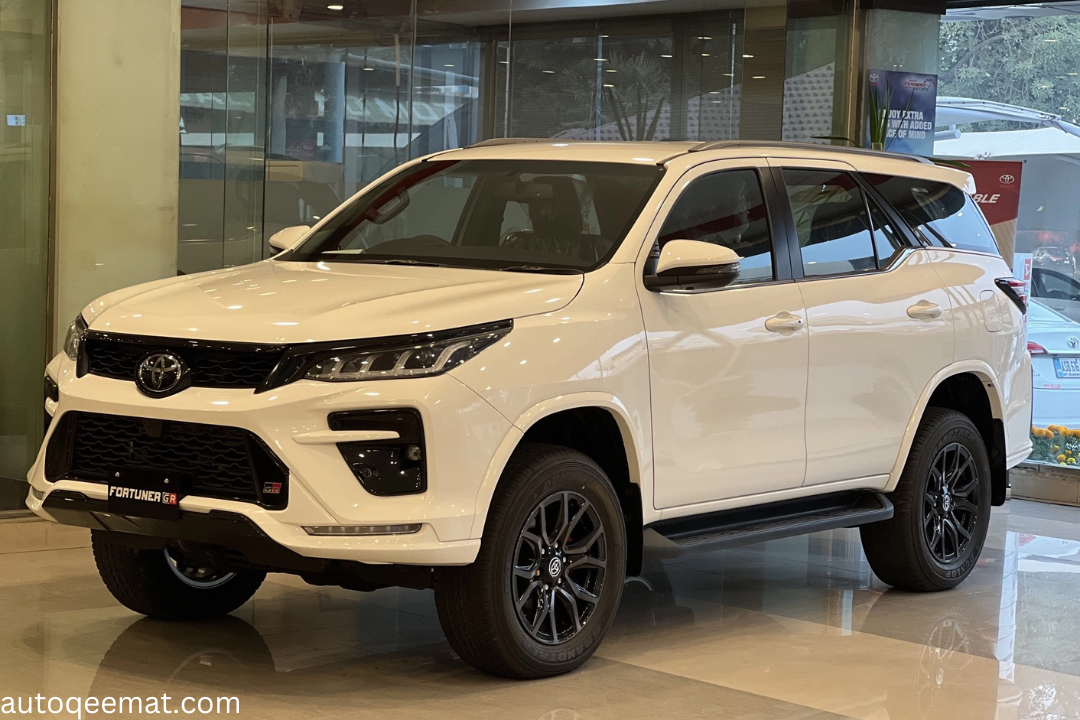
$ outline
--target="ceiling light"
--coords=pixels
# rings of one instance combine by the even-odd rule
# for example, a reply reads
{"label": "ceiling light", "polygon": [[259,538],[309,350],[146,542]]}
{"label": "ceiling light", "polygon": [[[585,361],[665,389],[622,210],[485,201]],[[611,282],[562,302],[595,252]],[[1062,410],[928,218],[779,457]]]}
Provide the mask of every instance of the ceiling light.
{"label": "ceiling light", "polygon": [[603,38],[607,38],[610,36],[606,34],[602,34],[598,37]]}
{"label": "ceiling light", "polygon": [[327,5],[328,10],[336,11],[340,11],[344,9],[343,5],[337,4]]}
{"label": "ceiling light", "polygon": [[444,64],[444,67],[451,68],[455,67],[454,66],[453,64]]}
{"label": "ceiling light", "polygon": [[665,58],[671,58],[674,57],[670,54],[661,54],[660,57]]}
{"label": "ceiling light", "polygon": [[602,58],[596,58],[594,59],[598,62],[605,62],[606,60],[606,58]]}
{"label": "ceiling light", "polygon": [[543,70],[540,72],[544,73],[549,74],[553,74],[556,72],[553,70]]}
{"label": "ceiling light", "polygon": [[608,88],[612,88],[615,86],[612,84],[603,84],[603,87]]}
{"label": "ceiling light", "polygon": [[709,94],[719,94],[720,91],[709,91]]}
{"label": "ceiling light", "polygon": [[755,56],[751,54],[743,54],[742,57],[745,58],[752,58]]}
{"label": "ceiling light", "polygon": [[698,36],[698,39],[701,40],[710,40],[713,38],[710,36]]}
{"label": "ceiling light", "polygon": [[1067,75],[1072,76],[1076,76],[1079,74],[1076,72],[1069,72],[1071,73],[1067,73]]}
{"label": "ceiling light", "polygon": [[761,75],[757,75],[759,76],[752,76],[752,79],[765,79],[765,76]]}
{"label": "ceiling light", "polygon": [[612,73],[614,73],[618,71],[614,69],[613,69],[606,69],[605,72]]}
{"label": "ceiling light", "polygon": [[363,70],[366,71],[374,71],[374,68],[370,67],[364,67]]}
{"label": "ceiling light", "polygon": [[1058,40],[1054,38],[1046,38],[1045,37],[1044,42],[1050,43],[1057,42]]}
{"label": "ceiling light", "polygon": [[701,53],[701,56],[704,57],[709,57],[712,56],[708,53]]}

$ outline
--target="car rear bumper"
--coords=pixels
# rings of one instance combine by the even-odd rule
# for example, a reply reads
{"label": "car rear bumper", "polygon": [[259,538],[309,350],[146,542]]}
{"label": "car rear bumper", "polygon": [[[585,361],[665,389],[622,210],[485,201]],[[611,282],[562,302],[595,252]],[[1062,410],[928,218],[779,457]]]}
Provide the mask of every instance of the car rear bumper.
{"label": "car rear bumper", "polygon": [[1058,425],[1073,429],[1080,429],[1080,389],[1052,389],[1034,388],[1033,393],[1033,413],[1032,424],[1037,427],[1045,428],[1049,425]]}

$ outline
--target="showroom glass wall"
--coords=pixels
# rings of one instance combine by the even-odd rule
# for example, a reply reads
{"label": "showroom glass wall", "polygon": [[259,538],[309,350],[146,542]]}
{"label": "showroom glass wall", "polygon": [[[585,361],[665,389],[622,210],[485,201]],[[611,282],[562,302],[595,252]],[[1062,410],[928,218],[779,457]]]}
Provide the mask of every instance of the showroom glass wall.
{"label": "showroom glass wall", "polygon": [[940,41],[938,127],[934,154],[952,158],[1023,162],[1019,212],[1015,225],[1015,272],[1019,278],[1029,274],[1032,305],[1028,322],[1028,338],[1033,360],[1033,461],[1075,469],[1080,461],[1080,206],[1076,201],[1076,188],[1080,186],[1080,20],[1075,2],[1051,5],[973,8],[949,11],[942,19]]}
{"label": "showroom glass wall", "polygon": [[40,442],[43,423],[42,368],[46,354],[47,250],[49,154],[50,22],[49,4],[35,0],[6,0],[0,4],[0,154],[0,512],[21,506],[27,486],[17,480],[24,477]]}
{"label": "showroom glass wall", "polygon": [[493,2],[433,0],[347,0],[312,3],[293,0],[183,0],[181,12],[179,271],[187,273],[242,264],[269,255],[268,236],[287,226],[313,223],[369,182],[410,158],[492,137],[517,136],[612,140],[752,138],[806,140],[845,132],[849,19],[840,2],[735,0],[615,2],[584,6],[579,3],[518,0],[492,11]]}

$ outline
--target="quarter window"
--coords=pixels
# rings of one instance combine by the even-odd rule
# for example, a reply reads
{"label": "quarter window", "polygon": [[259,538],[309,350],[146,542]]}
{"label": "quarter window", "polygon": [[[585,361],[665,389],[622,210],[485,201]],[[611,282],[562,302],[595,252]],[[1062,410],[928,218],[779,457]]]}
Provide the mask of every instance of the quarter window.
{"label": "quarter window", "polygon": [[999,254],[996,241],[984,217],[973,200],[964,191],[950,184],[922,179],[870,174],[866,174],[866,179],[873,184],[887,201],[898,210],[903,218],[927,244],[995,254]]}
{"label": "quarter window", "polygon": [[662,227],[658,241],[660,247],[672,240],[679,239],[697,240],[726,246],[740,255],[740,275],[735,283],[746,283],[774,279],[771,236],[760,182],[757,172],[752,170],[738,170],[715,173],[695,180],[680,195]]}
{"label": "quarter window", "polygon": [[873,237],[863,195],[853,177],[846,173],[826,170],[798,169],[784,169],[783,174],[797,230],[801,251],[804,276],[816,276],[858,273],[877,269],[877,263]]}

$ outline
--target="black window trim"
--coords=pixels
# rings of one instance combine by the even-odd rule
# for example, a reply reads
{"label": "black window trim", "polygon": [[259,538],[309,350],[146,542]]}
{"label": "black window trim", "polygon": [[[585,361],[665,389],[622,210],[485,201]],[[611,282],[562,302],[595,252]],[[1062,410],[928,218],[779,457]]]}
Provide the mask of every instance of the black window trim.
{"label": "black window trim", "polygon": [[[729,172],[751,171],[757,174],[766,210],[765,214],[770,236],[774,278],[730,285],[724,287],[687,290],[675,287],[650,289],[650,292],[681,295],[711,293],[729,290],[750,288],[794,282],[794,265],[791,260],[789,240],[785,231],[786,225],[781,198],[772,169],[766,165],[727,166],[710,171],[707,164],[689,168],[678,181],[704,167],[706,171],[690,180],[688,185],[713,175]],[[674,200],[662,217],[658,215],[654,220],[655,231],[649,230],[649,251],[641,279],[643,284],[646,277],[654,277],[651,273],[657,258],[659,236],[667,219],[686,188],[675,195]],[[718,162],[728,163],[726,159]],[[677,192],[677,186],[671,192]]]}
{"label": "black window trim", "polygon": [[865,202],[867,206],[876,254],[878,241],[877,233],[873,228],[873,214],[870,207],[871,202],[885,215],[887,221],[901,233],[905,241],[905,247],[893,255],[886,264],[882,265],[880,255],[877,259],[879,272],[887,272],[900,265],[915,249],[922,249],[927,246],[919,240],[918,236],[907,224],[896,210],[876,190],[860,171],[853,174],[863,190]]}
{"label": "black window trim", "polygon": [[[772,165],[773,183],[787,229],[787,250],[790,256],[791,273],[794,280],[800,282],[858,277],[894,271],[916,250],[926,246],[919,242],[915,233],[899,216],[896,210],[880,196],[858,170],[823,167],[807,160],[807,163]],[[862,192],[864,207],[869,224],[876,268],[863,271],[806,276],[803,267],[802,251],[783,172],[788,169],[799,170],[828,171],[847,174],[852,177]],[[890,221],[904,234],[909,246],[895,255],[887,265],[881,267],[877,252],[877,247],[869,201],[871,196]]]}

